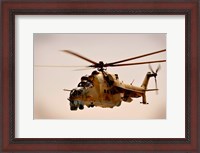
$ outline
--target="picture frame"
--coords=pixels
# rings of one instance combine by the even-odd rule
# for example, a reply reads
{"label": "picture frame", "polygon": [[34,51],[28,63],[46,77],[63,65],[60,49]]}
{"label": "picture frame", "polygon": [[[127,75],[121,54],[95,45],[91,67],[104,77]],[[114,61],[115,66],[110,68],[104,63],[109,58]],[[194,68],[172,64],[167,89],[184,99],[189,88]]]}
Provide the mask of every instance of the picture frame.
{"label": "picture frame", "polygon": [[[2,152],[17,152],[26,151],[41,152],[45,151],[52,152],[62,151],[67,152],[101,152],[127,152],[131,151],[138,152],[200,152],[200,146],[198,143],[200,138],[199,133],[199,118],[200,114],[198,100],[199,82],[198,77],[199,69],[199,64],[198,60],[199,56],[198,50],[199,32],[198,33],[199,20],[198,16],[199,12],[199,1],[182,1],[177,0],[176,2],[169,0],[163,2],[161,1],[150,1],[146,2],[132,1],[112,1],[108,2],[100,1],[91,2],[85,1],[78,1],[74,2],[68,1],[52,1],[48,0],[40,1],[10,1],[1,1],[2,17],[2,26],[1,33],[2,41],[1,43],[2,51],[0,55],[2,61],[1,72],[1,97],[1,110],[2,114],[1,119],[1,130]],[[15,116],[15,83],[15,71],[16,73],[15,64],[15,15],[64,15],[62,14],[69,15],[185,15],[185,62],[186,60],[185,69],[185,86],[186,84],[185,93],[186,93],[185,100],[185,138],[15,138],[15,125],[16,121]]]}

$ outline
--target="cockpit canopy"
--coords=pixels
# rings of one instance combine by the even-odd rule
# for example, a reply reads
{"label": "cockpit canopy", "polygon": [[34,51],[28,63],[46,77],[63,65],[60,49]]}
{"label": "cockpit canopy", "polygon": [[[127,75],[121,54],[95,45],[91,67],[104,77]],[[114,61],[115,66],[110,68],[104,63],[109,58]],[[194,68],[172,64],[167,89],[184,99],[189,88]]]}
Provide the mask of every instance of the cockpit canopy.
{"label": "cockpit canopy", "polygon": [[83,92],[83,88],[81,87],[77,87],[79,88],[76,88],[72,90],[71,90],[70,94],[70,98],[74,98],[80,96],[81,96],[82,92]]}
{"label": "cockpit canopy", "polygon": [[79,83],[78,86],[79,87],[92,87],[93,85],[91,82],[87,81],[83,81]]}
{"label": "cockpit canopy", "polygon": [[81,81],[78,85],[78,87],[92,87],[93,86],[92,81],[88,78],[90,77],[86,75],[86,76],[81,77]]}

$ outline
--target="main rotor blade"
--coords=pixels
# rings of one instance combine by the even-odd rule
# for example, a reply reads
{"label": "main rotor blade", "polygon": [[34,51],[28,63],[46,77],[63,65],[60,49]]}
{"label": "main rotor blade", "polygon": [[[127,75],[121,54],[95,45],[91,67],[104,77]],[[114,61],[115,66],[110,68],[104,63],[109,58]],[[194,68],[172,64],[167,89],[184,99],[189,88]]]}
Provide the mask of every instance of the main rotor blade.
{"label": "main rotor blade", "polygon": [[87,67],[85,68],[72,70],[75,71],[80,71],[87,70],[91,70],[95,68],[92,67]]}
{"label": "main rotor blade", "polygon": [[166,60],[160,60],[156,61],[152,61],[144,62],[132,63],[118,64],[112,65],[108,65],[111,67],[124,66],[137,65],[144,64],[155,63],[166,62]]}
{"label": "main rotor blade", "polygon": [[43,68],[48,67],[53,67],[60,68],[61,67],[68,68],[73,67],[71,68],[77,67],[81,68],[79,67],[86,68],[89,66],[72,66],[58,65],[34,65],[34,67],[45,67]]}
{"label": "main rotor blade", "polygon": [[107,66],[113,65],[119,63],[128,61],[140,58],[147,56],[154,55],[152,54],[157,54],[163,52],[167,51],[165,50],[167,49],[162,49],[164,50],[161,50],[150,53],[138,56],[131,58],[129,58],[127,59],[114,62],[105,64]]}
{"label": "main rotor blade", "polygon": [[62,52],[70,54],[80,58],[93,64],[98,64],[96,62],[89,59],[81,55],[71,51],[67,50],[62,50]]}
{"label": "main rotor blade", "polygon": [[68,89],[67,89],[63,89],[63,91],[72,91]]}

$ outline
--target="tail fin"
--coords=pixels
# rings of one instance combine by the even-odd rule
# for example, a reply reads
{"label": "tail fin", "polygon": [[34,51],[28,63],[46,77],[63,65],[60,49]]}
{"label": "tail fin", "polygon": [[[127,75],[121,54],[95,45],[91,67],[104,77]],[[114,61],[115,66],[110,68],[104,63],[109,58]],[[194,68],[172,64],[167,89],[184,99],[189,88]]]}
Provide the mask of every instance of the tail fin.
{"label": "tail fin", "polygon": [[150,104],[148,103],[147,103],[146,98],[146,94],[144,93],[142,97],[142,102],[139,103],[144,104]]}
{"label": "tail fin", "polygon": [[157,74],[155,73],[148,72],[145,77],[141,86],[143,88],[146,90],[147,90],[148,83],[150,78],[153,77],[157,76]]}
{"label": "tail fin", "polygon": [[[157,86],[157,80],[156,79],[157,73],[160,68],[160,67],[159,65],[157,69],[155,73],[151,67],[150,65],[150,69],[152,72],[153,73],[149,72],[147,73],[145,77],[141,86],[145,91],[143,95],[142,96],[142,102],[140,103],[144,104],[148,104],[146,100],[146,91],[156,91],[157,92],[158,91]],[[149,80],[152,76],[153,77],[155,78],[156,89],[147,89],[148,84]]]}

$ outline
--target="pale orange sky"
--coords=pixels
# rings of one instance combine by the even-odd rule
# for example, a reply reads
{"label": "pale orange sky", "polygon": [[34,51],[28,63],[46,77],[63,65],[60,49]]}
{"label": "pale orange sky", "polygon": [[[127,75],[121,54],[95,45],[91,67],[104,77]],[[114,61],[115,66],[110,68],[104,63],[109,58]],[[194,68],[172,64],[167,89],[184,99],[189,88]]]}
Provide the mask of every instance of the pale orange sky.
{"label": "pale orange sky", "polygon": [[[107,108],[98,107],[90,108],[85,107],[84,110],[71,111],[67,98],[69,97],[69,93],[63,91],[64,88],[71,89],[75,88],[80,81],[81,76],[92,73],[93,69],[90,70],[76,71],[75,70],[80,68],[76,68],[34,67],[34,119],[166,119],[166,63],[161,63],[161,69],[158,73],[157,79],[158,83],[159,93],[157,96],[154,92],[147,92],[147,101],[150,105],[144,105],[140,104],[141,98],[134,98],[132,103],[122,102],[121,107]],[[90,65],[90,63],[70,55],[60,52],[60,50],[72,50],[97,62],[99,61],[112,62],[144,54],[155,51],[161,50],[166,48],[166,34],[34,34],[34,65],[52,65],[85,66]],[[146,74],[149,70],[148,65],[138,65],[136,66],[132,66],[113,68],[107,68],[108,72],[119,74],[119,79],[127,83],[131,83],[134,79],[133,85],[140,86]],[[166,59],[166,53],[163,53],[154,55],[129,62],[138,62],[152,60],[157,60]],[[155,88],[154,78],[149,81],[149,88]],[[158,64],[152,64],[152,65],[155,70]]]}

